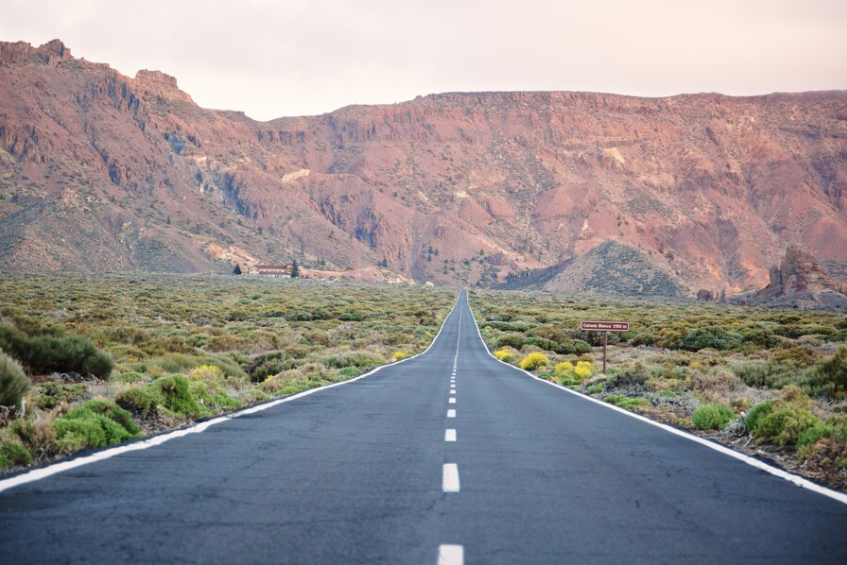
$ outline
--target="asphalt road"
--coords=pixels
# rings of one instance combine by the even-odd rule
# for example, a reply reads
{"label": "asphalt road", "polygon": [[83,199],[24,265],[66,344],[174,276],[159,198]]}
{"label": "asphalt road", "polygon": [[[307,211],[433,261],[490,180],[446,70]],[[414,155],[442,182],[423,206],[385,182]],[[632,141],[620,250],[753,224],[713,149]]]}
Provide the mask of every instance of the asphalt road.
{"label": "asphalt road", "polygon": [[[495,361],[485,352],[463,294],[433,346],[424,355],[349,384],[326,390],[141,451],[126,453],[0,493],[0,559],[1,563],[417,563],[502,563],[847,563],[847,506],[663,430],[556,389]],[[455,363],[455,395],[450,391]]]}

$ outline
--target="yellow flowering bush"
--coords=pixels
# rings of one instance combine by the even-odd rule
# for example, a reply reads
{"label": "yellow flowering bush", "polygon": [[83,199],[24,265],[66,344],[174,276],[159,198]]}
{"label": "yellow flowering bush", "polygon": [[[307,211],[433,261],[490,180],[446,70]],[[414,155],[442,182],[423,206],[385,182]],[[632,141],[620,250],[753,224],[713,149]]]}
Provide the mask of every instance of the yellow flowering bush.
{"label": "yellow flowering bush", "polygon": [[494,356],[499,360],[509,363],[515,360],[515,355],[510,351],[505,349],[501,349],[494,352]]}
{"label": "yellow flowering bush", "polygon": [[223,373],[219,367],[212,365],[201,365],[191,370],[188,376],[190,380],[195,380],[218,379],[223,377]]}
{"label": "yellow flowering bush", "polygon": [[534,370],[542,366],[544,366],[550,363],[549,359],[545,354],[534,352],[529,354],[521,360],[519,365],[521,369],[529,371]]}

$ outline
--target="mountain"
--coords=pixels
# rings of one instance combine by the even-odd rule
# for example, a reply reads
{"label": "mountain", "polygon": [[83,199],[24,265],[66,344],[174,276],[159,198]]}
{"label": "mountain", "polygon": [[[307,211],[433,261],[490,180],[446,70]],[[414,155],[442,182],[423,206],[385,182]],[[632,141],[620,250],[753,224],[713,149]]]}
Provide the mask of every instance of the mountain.
{"label": "mountain", "polygon": [[24,43],[0,43],[0,268],[11,271],[230,270],[233,263],[298,261],[307,268],[336,272],[382,266],[399,275],[446,284],[493,284],[512,275],[567,264],[609,240],[621,242],[693,289],[740,291],[760,288],[768,282],[768,269],[793,242],[813,251],[833,274],[847,269],[847,91],[736,98],[713,94],[650,98],[571,92],[456,93],[432,95],[393,105],[347,107],[328,114],[258,122],[238,112],[202,109],[167,74],[143,70],[131,79],[104,65],[75,58],[59,40],[37,47]]}
{"label": "mountain", "polygon": [[571,262],[542,287],[547,290],[583,293],[595,293],[603,295],[614,294],[630,296],[671,297],[684,298],[689,292],[687,286],[669,269],[655,262],[645,253],[615,241],[607,241]]}
{"label": "mountain", "polygon": [[770,283],[763,289],[747,297],[746,304],[772,306],[788,306],[804,309],[838,309],[847,310],[847,281],[830,276],[813,254],[794,244],[788,247],[780,266],[773,266],[769,272]]}

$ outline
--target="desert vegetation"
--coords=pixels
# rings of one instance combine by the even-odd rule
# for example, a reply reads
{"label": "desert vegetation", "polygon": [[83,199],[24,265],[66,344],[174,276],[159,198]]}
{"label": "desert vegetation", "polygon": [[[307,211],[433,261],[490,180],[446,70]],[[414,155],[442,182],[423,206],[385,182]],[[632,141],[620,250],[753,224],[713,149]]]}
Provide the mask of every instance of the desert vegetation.
{"label": "desert vegetation", "polygon": [[28,465],[81,450],[123,442],[262,401],[353,378],[378,365],[398,361],[418,353],[430,343],[455,300],[455,292],[412,288],[225,276],[122,275],[118,276],[52,276],[6,275],[0,278],[0,453],[0,468]]}
{"label": "desert vegetation", "polygon": [[[847,483],[847,317],[844,313],[754,308],[674,302],[610,300],[553,293],[474,291],[470,299],[483,337],[497,358],[531,371],[544,378],[602,400],[731,445],[740,450],[769,458],[788,468],[845,489]],[[579,332],[579,322],[586,319],[631,321],[630,332],[609,334],[609,366],[605,375],[601,372],[602,333]]]}

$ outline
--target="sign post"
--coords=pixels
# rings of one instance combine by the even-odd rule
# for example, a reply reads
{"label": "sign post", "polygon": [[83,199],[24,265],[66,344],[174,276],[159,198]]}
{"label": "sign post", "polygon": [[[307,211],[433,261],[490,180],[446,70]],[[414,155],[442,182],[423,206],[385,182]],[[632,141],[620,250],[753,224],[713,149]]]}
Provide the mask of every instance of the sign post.
{"label": "sign post", "polygon": [[606,374],[606,366],[607,364],[606,357],[608,337],[608,332],[624,332],[629,331],[630,327],[629,322],[613,321],[582,321],[580,327],[581,331],[602,331],[604,335],[603,354],[603,373]]}

